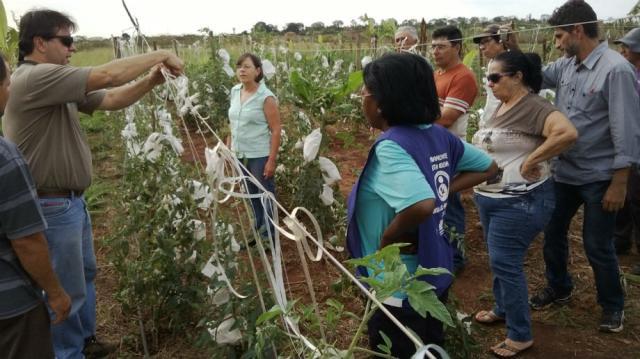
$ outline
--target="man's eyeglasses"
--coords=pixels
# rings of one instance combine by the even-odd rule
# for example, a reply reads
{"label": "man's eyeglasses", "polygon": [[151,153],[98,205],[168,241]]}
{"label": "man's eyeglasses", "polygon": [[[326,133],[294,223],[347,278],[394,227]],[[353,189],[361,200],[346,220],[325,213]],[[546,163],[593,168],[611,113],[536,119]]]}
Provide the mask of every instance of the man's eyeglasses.
{"label": "man's eyeglasses", "polygon": [[503,73],[493,73],[489,74],[486,76],[487,80],[493,83],[498,83],[501,79],[502,78],[506,76],[511,76],[514,74],[511,72],[505,72]]}
{"label": "man's eyeglasses", "polygon": [[452,47],[452,45],[448,44],[432,44],[431,46],[431,50],[433,51],[437,49],[437,50],[441,51],[446,49],[450,47]]}
{"label": "man's eyeglasses", "polygon": [[59,39],[62,44],[66,47],[69,48],[73,45],[74,41],[74,38],[71,36],[64,36],[54,35],[56,36],[50,36],[45,38],[48,40],[55,39]]}

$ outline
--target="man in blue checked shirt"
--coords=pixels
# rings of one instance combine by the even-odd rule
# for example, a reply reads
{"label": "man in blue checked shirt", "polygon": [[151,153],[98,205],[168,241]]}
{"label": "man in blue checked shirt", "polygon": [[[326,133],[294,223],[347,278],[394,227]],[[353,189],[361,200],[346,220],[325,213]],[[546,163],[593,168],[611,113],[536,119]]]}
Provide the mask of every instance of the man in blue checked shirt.
{"label": "man in blue checked shirt", "polygon": [[544,256],[546,267],[547,287],[529,299],[532,309],[542,309],[554,303],[563,304],[570,300],[573,287],[572,279],[567,269],[568,247],[567,232],[572,219],[580,206],[584,205],[583,240],[585,251],[594,273],[598,302],[603,309],[599,329],[605,332],[619,332],[623,330],[624,311],[624,297],[613,239],[616,213],[624,204],[630,167],[638,158],[638,144],[640,140],[640,101],[636,90],[635,70],[620,54],[609,48],[607,42],[599,43],[597,17],[591,6],[582,0],[569,0],[552,14],[549,23],[556,27],[554,31],[556,48],[564,52],[564,56],[543,69],[544,87],[556,89],[556,106],[567,115],[579,132],[579,137],[574,146],[556,159],[554,166],[556,205],[552,218],[545,231]]}

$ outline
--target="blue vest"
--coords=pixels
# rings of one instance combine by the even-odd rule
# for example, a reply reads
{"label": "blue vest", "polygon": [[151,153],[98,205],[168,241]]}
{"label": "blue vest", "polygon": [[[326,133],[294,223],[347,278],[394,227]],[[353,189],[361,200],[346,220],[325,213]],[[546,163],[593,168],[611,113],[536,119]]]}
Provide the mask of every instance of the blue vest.
{"label": "blue vest", "polygon": [[[425,268],[443,267],[451,271],[453,267],[453,249],[444,229],[444,219],[449,193],[449,185],[454,176],[454,171],[464,152],[464,146],[461,140],[446,129],[438,125],[433,125],[426,129],[421,129],[409,126],[392,126],[377,139],[370,151],[362,173],[366,172],[367,167],[378,143],[383,140],[390,140],[395,142],[407,152],[414,160],[424,175],[435,194],[436,207],[432,215],[418,226],[418,263]],[[347,248],[352,258],[359,258],[363,257],[357,221],[355,214],[358,190],[360,183],[360,177],[353,188],[348,200],[348,213]],[[441,295],[448,289],[452,282],[452,275],[439,275],[420,278],[435,286],[437,295]],[[357,275],[368,276],[366,268],[360,266],[357,270]]]}

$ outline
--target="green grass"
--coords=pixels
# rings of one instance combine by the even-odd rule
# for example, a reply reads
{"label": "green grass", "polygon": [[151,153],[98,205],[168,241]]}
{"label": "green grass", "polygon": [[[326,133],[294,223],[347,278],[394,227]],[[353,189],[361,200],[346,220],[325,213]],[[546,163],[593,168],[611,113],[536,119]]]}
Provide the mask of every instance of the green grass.
{"label": "green grass", "polygon": [[119,174],[119,169],[112,165],[118,161],[113,159],[120,157],[119,134],[119,128],[121,124],[119,113],[112,113],[96,112],[92,116],[82,115],[80,119],[81,125],[87,134],[88,141],[91,148],[93,161],[93,174],[92,183],[85,193],[85,198],[92,216],[96,216],[104,213],[109,206],[109,201],[113,198],[112,194],[117,190]]}
{"label": "green grass", "polygon": [[80,49],[71,57],[70,64],[77,67],[95,66],[106,63],[114,59],[113,49],[110,47],[103,47],[101,48],[96,48],[88,50],[84,50]]}

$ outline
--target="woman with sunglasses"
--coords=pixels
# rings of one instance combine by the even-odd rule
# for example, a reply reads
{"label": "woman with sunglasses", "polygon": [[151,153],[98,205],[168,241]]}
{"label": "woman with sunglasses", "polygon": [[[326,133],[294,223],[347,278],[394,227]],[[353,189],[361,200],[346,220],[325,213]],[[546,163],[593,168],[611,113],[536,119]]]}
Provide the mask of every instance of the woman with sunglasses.
{"label": "woman with sunglasses", "polygon": [[[236,63],[236,75],[240,83],[233,87],[230,94],[230,107],[228,113],[230,124],[231,139],[230,144],[232,149],[246,168],[261,184],[267,191],[275,193],[275,184],[274,177],[278,150],[280,145],[281,131],[280,117],[276,97],[267,87],[263,80],[264,75],[260,58],[250,53],[245,53],[239,57]],[[265,209],[260,198],[252,198],[251,202],[255,218],[255,229],[262,238],[274,237],[273,226],[268,219],[270,211]],[[251,182],[247,182],[248,191],[252,194],[260,193],[258,187]]]}
{"label": "woman with sunglasses", "polygon": [[[452,245],[444,235],[443,220],[449,194],[473,186],[491,177],[498,170],[494,162],[483,152],[465,143],[446,129],[432,124],[441,114],[432,69],[422,56],[405,53],[391,53],[383,56],[367,65],[363,71],[362,110],[370,126],[383,131],[373,146],[360,177],[354,186],[348,201],[348,223],[347,246],[352,257],[359,258],[373,253],[381,248],[394,243],[410,243],[400,255],[409,273],[414,273],[419,265],[426,268],[442,267],[452,271],[453,261]],[[430,316],[424,318],[411,308],[404,293],[396,293],[384,301],[385,307],[406,326],[419,335],[423,342],[441,344],[444,338],[442,323]],[[372,350],[379,351],[378,344],[385,343],[380,331],[392,341],[391,355],[406,359],[414,354],[416,346],[378,309],[368,323],[369,342]],[[445,302],[452,279],[451,275],[429,276],[427,281],[432,284],[439,299]],[[358,268],[360,276],[369,276],[370,272],[365,268]]]}
{"label": "woman with sunglasses", "polygon": [[500,168],[498,176],[476,187],[475,198],[488,247],[491,268],[493,273],[493,290],[495,301],[494,309],[477,312],[475,320],[485,324],[506,321],[507,337],[504,341],[492,347],[491,352],[500,357],[512,357],[533,345],[529,312],[527,284],[523,268],[523,261],[530,244],[550,219],[555,203],[549,160],[569,148],[577,138],[577,131],[568,119],[547,100],[537,95],[542,84],[541,61],[538,55],[531,53],[523,54],[520,50],[500,53],[490,65],[487,77],[488,85],[501,104],[480,130],[474,135],[473,143],[490,154]]}

